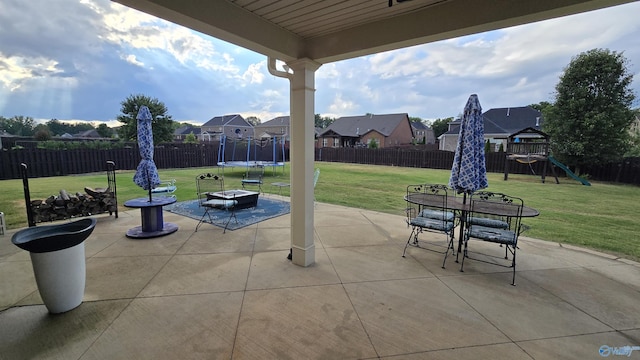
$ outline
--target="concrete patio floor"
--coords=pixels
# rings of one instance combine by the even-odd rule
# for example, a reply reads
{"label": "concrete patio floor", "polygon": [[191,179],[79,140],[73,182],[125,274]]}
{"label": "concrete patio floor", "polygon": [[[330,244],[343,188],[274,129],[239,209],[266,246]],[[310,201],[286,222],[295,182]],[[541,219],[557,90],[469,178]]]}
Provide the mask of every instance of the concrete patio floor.
{"label": "concrete patio floor", "polygon": [[[98,215],[98,225],[86,243],[87,280],[83,305],[64,314],[49,315],[38,294],[28,253],[11,244],[10,233],[0,237],[0,359],[443,359],[598,359],[600,347],[640,346],[640,264],[587,250],[521,237],[515,287],[510,285],[511,270],[471,260],[466,261],[464,273],[451,258],[442,270],[442,254],[411,246],[405,259],[400,256],[409,233],[403,217],[318,203],[315,212],[316,264],[307,268],[297,267],[286,259],[289,249],[289,214],[224,234],[221,228],[205,224],[195,233],[196,220],[165,212],[165,220],[179,224],[178,232],[162,238],[135,240],[124,237],[127,229],[139,225],[139,211],[122,212],[119,217]],[[503,253],[497,245],[474,242],[469,248],[484,252]],[[445,241],[437,234],[423,234],[420,238],[440,244]],[[633,352],[630,358],[640,358],[639,350]]]}

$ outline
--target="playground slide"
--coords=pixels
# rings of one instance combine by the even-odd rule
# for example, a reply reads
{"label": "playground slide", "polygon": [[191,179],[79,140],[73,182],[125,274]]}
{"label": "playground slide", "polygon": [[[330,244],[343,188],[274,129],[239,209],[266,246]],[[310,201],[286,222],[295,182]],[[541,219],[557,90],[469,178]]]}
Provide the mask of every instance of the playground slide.
{"label": "playground slide", "polygon": [[549,155],[548,158],[550,162],[565,171],[567,175],[576,180],[580,182],[584,185],[588,186],[592,185],[585,179],[580,177],[575,174],[563,164],[556,160],[553,156]]}

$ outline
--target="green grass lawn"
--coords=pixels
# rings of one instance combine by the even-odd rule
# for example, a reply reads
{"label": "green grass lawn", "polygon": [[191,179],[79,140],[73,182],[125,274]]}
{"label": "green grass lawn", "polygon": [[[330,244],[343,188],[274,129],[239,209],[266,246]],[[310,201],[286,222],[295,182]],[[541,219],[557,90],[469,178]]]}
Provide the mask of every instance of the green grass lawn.
{"label": "green grass lawn", "polygon": [[[489,190],[504,193],[523,198],[526,205],[538,209],[541,216],[524,220],[532,228],[524,235],[540,239],[583,246],[619,255],[636,260],[640,259],[640,237],[636,234],[640,228],[635,220],[640,199],[640,187],[635,186],[593,182],[590,187],[568,178],[560,178],[561,184],[556,184],[554,178],[547,177],[547,184],[542,184],[539,176],[510,174],[508,181],[503,181],[503,174],[489,173]],[[377,211],[404,216],[406,186],[410,184],[431,183],[448,183],[449,170],[440,170],[319,162],[315,164],[321,171],[315,195],[317,201]],[[31,198],[36,199],[57,195],[61,188],[71,193],[82,191],[84,187],[106,187],[106,173],[84,175],[29,179]],[[21,180],[0,181],[3,190],[0,194],[0,211],[4,212],[9,229],[27,226],[25,206]],[[219,173],[217,168],[191,168],[159,171],[162,179],[176,179],[178,188],[176,192],[179,201],[196,198],[195,176],[202,172]],[[133,171],[119,171],[117,175],[118,197],[121,210],[128,210],[121,205],[128,199],[145,196],[146,192],[132,183]],[[281,181],[289,182],[289,164],[283,171],[277,168],[275,176],[270,168],[266,168],[263,188],[265,192],[278,192],[277,188],[271,187],[269,183]],[[239,188],[244,168],[227,168],[224,173],[226,189]],[[282,188],[283,195],[289,196],[289,188]]]}

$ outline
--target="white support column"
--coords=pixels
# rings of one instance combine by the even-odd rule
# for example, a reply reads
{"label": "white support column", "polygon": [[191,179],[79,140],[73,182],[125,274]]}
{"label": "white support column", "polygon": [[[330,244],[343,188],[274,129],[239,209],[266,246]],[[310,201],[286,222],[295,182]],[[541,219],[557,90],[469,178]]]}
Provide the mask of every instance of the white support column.
{"label": "white support column", "polygon": [[315,118],[314,108],[315,100],[315,71],[322,65],[309,59],[299,59],[286,64],[294,71],[289,77],[290,81],[290,109],[291,145],[290,150],[291,172],[291,236],[292,258],[294,264],[306,267],[312,265],[315,261],[314,226],[314,190],[313,183],[314,161],[314,140]]}

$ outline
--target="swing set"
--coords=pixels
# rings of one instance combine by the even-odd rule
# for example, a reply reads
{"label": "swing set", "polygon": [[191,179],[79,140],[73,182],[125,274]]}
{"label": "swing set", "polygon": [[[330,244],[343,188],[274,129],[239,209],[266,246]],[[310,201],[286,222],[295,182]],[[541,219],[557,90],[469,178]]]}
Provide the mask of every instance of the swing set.
{"label": "swing set", "polygon": [[[543,169],[541,176],[542,183],[544,184],[550,155],[550,139],[549,135],[535,128],[528,127],[509,136],[506,151],[506,157],[504,173],[504,180],[508,180],[509,166],[511,161],[515,161],[519,163],[529,165],[531,172],[535,175],[532,164],[540,161],[544,162]],[[557,183],[560,184],[552,164],[551,169]]]}

